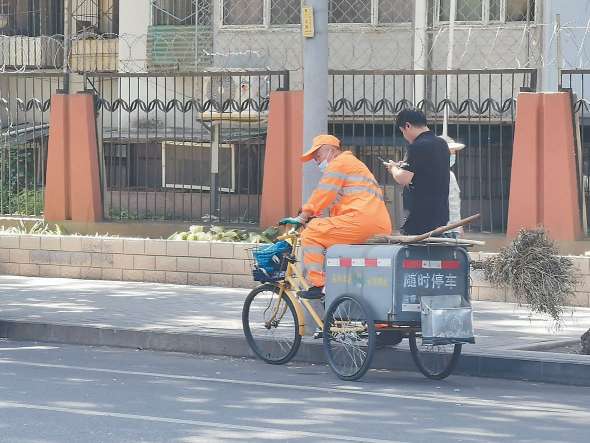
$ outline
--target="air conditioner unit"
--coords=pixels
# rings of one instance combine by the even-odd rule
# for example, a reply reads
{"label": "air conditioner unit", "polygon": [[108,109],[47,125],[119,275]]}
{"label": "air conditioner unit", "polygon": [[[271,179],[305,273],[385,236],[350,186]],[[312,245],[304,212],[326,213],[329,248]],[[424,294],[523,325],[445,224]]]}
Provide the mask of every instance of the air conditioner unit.
{"label": "air conditioner unit", "polygon": [[[163,141],[162,146],[162,188],[210,190],[211,168],[211,143],[186,142],[176,141]],[[219,148],[217,169],[218,173],[218,185],[221,192],[235,193],[236,181],[235,148],[233,144],[220,144]]]}
{"label": "air conditioner unit", "polygon": [[[253,119],[259,118],[262,114],[266,115],[267,111],[261,112],[260,107],[264,99],[268,97],[270,92],[268,76],[230,75],[223,76],[213,76],[204,78],[202,84],[202,92],[201,96],[204,103],[210,100],[214,103],[215,107],[209,109],[205,114],[209,112],[217,113],[221,112],[229,114],[230,113],[239,114],[241,117],[248,116]],[[237,109],[233,107],[227,107],[228,100],[231,100],[238,105]]]}
{"label": "air conditioner unit", "polygon": [[229,99],[233,99],[239,102],[242,102],[250,98],[256,101],[261,97],[266,98],[270,92],[268,76],[232,75],[221,75],[219,76],[213,75],[204,77],[202,84],[202,95],[204,100],[213,99],[217,101],[223,100],[224,102]]}
{"label": "air conditioner unit", "polygon": [[211,100],[221,105],[229,99],[235,99],[237,91],[239,95],[239,86],[238,79],[231,76],[222,75],[220,76],[208,76],[203,78],[202,89],[202,95],[203,101]]}

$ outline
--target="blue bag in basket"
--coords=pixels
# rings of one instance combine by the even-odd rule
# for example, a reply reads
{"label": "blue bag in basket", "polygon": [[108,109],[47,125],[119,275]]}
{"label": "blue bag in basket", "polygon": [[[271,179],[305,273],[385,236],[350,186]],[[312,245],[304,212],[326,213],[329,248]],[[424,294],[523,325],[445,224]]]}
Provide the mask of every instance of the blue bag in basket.
{"label": "blue bag in basket", "polygon": [[262,271],[262,275],[259,277],[266,276],[268,280],[275,278],[280,278],[280,273],[285,270],[280,268],[283,262],[283,256],[290,253],[292,249],[291,245],[286,241],[279,241],[279,242],[261,247],[257,250],[253,252],[253,255],[258,269]]}

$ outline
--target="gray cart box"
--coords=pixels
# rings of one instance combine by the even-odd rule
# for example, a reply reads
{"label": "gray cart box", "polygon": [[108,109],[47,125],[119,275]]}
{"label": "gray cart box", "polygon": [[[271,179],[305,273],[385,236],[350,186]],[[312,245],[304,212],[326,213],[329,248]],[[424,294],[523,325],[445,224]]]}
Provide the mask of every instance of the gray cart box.
{"label": "gray cart box", "polygon": [[463,300],[465,306],[469,306],[469,256],[463,248],[445,245],[409,245],[337,245],[327,249],[326,260],[326,309],[339,295],[348,294],[358,295],[367,301],[375,321],[382,322],[390,322],[400,325],[419,325],[421,321],[421,296],[456,296]]}

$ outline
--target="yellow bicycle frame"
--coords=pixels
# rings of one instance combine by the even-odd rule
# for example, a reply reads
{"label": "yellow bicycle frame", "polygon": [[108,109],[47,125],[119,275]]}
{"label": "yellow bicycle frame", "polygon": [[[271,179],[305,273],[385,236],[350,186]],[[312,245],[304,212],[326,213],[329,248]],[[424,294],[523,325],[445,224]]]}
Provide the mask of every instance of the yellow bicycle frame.
{"label": "yellow bicycle frame", "polygon": [[[295,309],[298,318],[299,328],[299,333],[302,337],[305,333],[305,317],[303,307],[309,312],[317,326],[323,330],[324,324],[322,318],[313,307],[308,300],[300,298],[297,294],[298,291],[308,290],[310,286],[305,279],[298,264],[289,262],[285,274],[285,279],[277,284],[279,290],[279,298],[284,295],[290,299]],[[284,240],[290,243],[292,247],[292,255],[296,257],[299,249],[299,234],[296,229],[292,229],[277,238],[280,240]],[[281,303],[277,303],[276,309],[271,318],[275,318],[279,312]]]}

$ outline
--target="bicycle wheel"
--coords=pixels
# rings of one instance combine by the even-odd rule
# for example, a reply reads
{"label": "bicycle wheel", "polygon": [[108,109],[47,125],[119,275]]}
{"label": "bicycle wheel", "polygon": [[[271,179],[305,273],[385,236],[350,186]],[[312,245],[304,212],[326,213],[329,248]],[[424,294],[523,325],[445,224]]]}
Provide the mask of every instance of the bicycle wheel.
{"label": "bicycle wheel", "polygon": [[285,295],[280,296],[278,287],[269,284],[256,287],[247,297],[244,304],[242,315],[243,329],[249,346],[258,357],[270,364],[284,364],[291,360],[297,352],[301,342],[301,337],[299,333],[299,323],[296,311],[290,299]]}
{"label": "bicycle wheel", "polygon": [[340,379],[349,381],[361,378],[369,368],[372,360],[375,349],[376,337],[374,321],[364,300],[354,295],[341,295],[330,306],[326,312],[323,335],[324,350],[330,367]]}
{"label": "bicycle wheel", "polygon": [[410,348],[413,359],[420,372],[428,378],[438,380],[444,379],[451,374],[458,362],[462,348],[462,344],[437,345],[421,344],[422,338],[417,338],[416,334],[412,332],[409,338]]}

